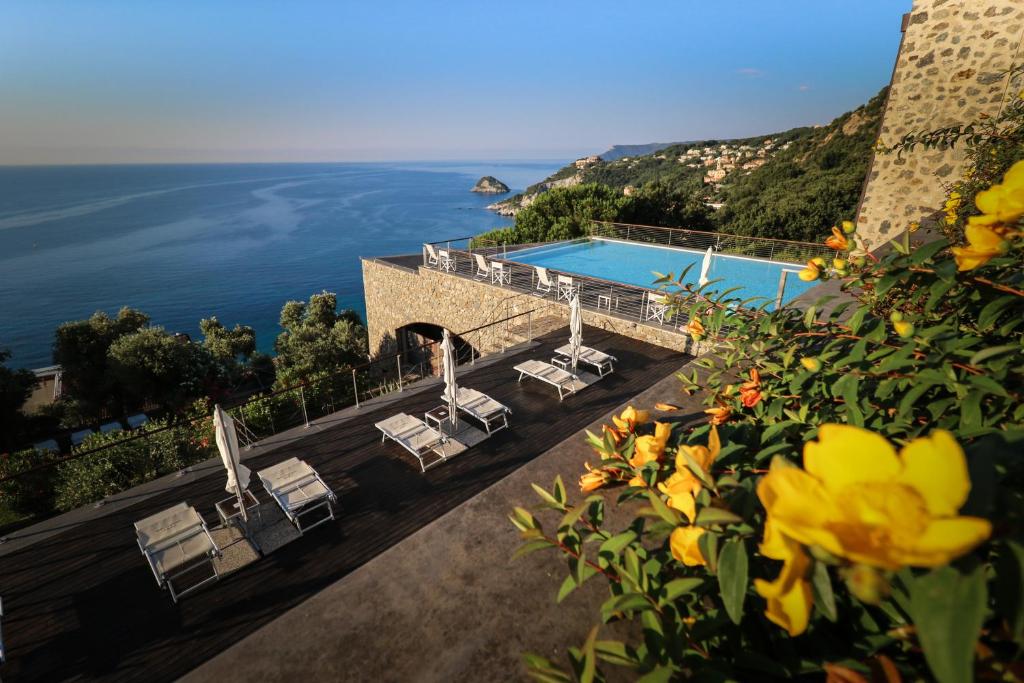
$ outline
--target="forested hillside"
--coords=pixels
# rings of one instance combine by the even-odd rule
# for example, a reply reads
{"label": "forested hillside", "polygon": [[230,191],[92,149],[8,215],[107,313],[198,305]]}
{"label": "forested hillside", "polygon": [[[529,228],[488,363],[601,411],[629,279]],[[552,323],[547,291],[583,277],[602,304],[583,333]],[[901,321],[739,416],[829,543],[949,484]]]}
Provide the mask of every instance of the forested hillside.
{"label": "forested hillside", "polygon": [[588,218],[642,223],[785,239],[814,240],[836,222],[853,216],[878,132],[888,88],[884,88],[866,104],[824,126],[795,128],[781,133],[734,140],[710,140],[675,144],[650,153],[607,160],[596,156],[577,160],[523,193],[494,205],[497,210],[516,215],[516,227],[488,233],[487,237],[507,241],[561,239],[585,229]]}

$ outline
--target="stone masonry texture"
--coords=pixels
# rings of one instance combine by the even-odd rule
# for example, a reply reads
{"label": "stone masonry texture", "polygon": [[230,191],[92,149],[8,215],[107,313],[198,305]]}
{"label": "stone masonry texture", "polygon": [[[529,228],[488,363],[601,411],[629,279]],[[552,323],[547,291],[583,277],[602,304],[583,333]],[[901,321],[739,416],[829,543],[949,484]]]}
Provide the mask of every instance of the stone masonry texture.
{"label": "stone masonry texture", "polygon": [[[977,121],[981,115],[996,116],[1005,104],[1017,96],[1023,83],[1007,74],[1012,65],[1021,63],[1019,50],[1024,29],[1024,0],[914,0],[911,13],[904,20],[905,29],[892,77],[892,83],[880,133],[881,142],[890,146],[908,134]],[[961,176],[964,157],[962,145],[953,149],[927,150],[920,147],[899,157],[895,154],[875,155],[865,185],[857,220],[860,232],[874,248],[903,232],[909,223],[923,219],[942,207],[945,185]]]}

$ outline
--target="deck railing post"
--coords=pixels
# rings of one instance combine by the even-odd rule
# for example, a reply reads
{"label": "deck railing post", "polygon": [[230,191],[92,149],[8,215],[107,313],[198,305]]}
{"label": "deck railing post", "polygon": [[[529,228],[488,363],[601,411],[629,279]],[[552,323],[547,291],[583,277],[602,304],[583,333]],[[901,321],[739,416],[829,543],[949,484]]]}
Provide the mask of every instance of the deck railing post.
{"label": "deck railing post", "polygon": [[780,276],[776,300],[776,309],[780,309],[782,306],[782,302],[789,271],[783,269]]}
{"label": "deck railing post", "polygon": [[355,407],[358,409],[360,405],[358,393],[358,388],[356,376],[356,370],[354,367],[352,370],[352,378],[354,391],[355,401]]}
{"label": "deck railing post", "polygon": [[401,359],[401,355],[396,356],[397,366],[397,372],[399,388],[399,392],[403,391],[402,374]]}
{"label": "deck railing post", "polygon": [[631,230],[630,226],[627,225],[627,233],[626,240],[629,241],[630,235],[630,230]]}
{"label": "deck railing post", "polygon": [[527,313],[528,319],[528,341],[532,343],[533,339],[532,328],[532,309]]}
{"label": "deck railing post", "polygon": [[300,386],[300,399],[304,422],[304,428],[308,428],[309,426],[308,414],[304,394],[304,386]]}

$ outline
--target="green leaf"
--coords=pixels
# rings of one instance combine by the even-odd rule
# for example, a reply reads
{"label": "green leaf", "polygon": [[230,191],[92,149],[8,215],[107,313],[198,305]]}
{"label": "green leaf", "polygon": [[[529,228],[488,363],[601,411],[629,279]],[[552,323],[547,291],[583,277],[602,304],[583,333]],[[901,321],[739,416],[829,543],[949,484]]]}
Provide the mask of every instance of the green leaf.
{"label": "green leaf", "polygon": [[637,538],[636,532],[631,531],[627,531],[616,535],[602,543],[598,551],[599,556],[607,553],[617,555],[621,549]]}
{"label": "green leaf", "polygon": [[563,582],[558,592],[556,599],[556,603],[560,603],[566,597],[574,590],[578,587],[575,577],[570,573]]}
{"label": "green leaf", "polygon": [[544,501],[546,506],[552,508],[561,510],[563,506],[558,500],[542,487],[535,483],[530,484],[539,497]]}
{"label": "green leaf", "polygon": [[669,523],[678,526],[681,522],[680,514],[666,505],[659,495],[649,490],[647,495],[655,512],[664,520]]}
{"label": "green leaf", "polygon": [[704,578],[687,577],[685,578],[680,578],[670,581],[663,586],[665,594],[662,602],[671,602],[683,595],[691,592],[703,584]]}
{"label": "green leaf", "polygon": [[625,643],[619,641],[605,640],[600,640],[595,642],[595,651],[599,658],[620,666],[637,667],[640,663],[632,649],[627,647]]}
{"label": "green leaf", "polygon": [[598,627],[594,626],[589,633],[582,652],[583,656],[583,667],[580,676],[580,683],[593,683],[596,671],[596,664],[595,643],[598,631]]}
{"label": "green leaf", "polygon": [[706,527],[710,526],[734,524],[742,522],[742,518],[728,510],[722,508],[712,507],[704,507],[699,511],[695,524],[698,526]]}
{"label": "green leaf", "polygon": [[719,556],[718,573],[719,589],[726,611],[733,623],[739,624],[743,615],[743,605],[746,594],[748,579],[748,558],[745,545],[741,539],[731,539],[725,543]]}
{"label": "green leaf", "polygon": [[523,544],[513,554],[512,559],[514,560],[541,549],[550,547],[554,547],[550,541],[543,539],[533,540]]}
{"label": "green leaf", "polygon": [[1010,344],[986,348],[978,352],[970,358],[969,365],[976,366],[985,360],[1007,353],[1014,351],[1020,352],[1021,348],[1021,344]]}
{"label": "green leaf", "polygon": [[567,499],[565,485],[560,475],[557,475],[554,484],[554,498],[563,506]]}
{"label": "green leaf", "polygon": [[987,599],[986,585],[982,566],[978,565],[965,575],[951,566],[941,567],[914,579],[910,586],[911,599],[910,610],[928,665],[939,683],[966,683],[973,680],[974,652],[984,618]]}
{"label": "green leaf", "polygon": [[812,576],[812,586],[815,599],[815,607],[830,621],[835,622],[837,618],[837,611],[834,594],[827,564],[816,560]]}
{"label": "green leaf", "polygon": [[948,241],[945,239],[938,239],[916,248],[915,248],[910,258],[910,264],[918,265],[930,259],[937,253],[948,246]]}
{"label": "green leaf", "polygon": [[637,683],[667,683],[672,680],[674,670],[666,666],[658,665],[652,670],[637,680]]}
{"label": "green leaf", "polygon": [[1005,550],[1001,555],[996,565],[996,587],[995,604],[998,612],[1006,618],[1013,640],[1019,643],[1024,636],[1024,545],[1012,540],[1006,542],[1004,546]]}

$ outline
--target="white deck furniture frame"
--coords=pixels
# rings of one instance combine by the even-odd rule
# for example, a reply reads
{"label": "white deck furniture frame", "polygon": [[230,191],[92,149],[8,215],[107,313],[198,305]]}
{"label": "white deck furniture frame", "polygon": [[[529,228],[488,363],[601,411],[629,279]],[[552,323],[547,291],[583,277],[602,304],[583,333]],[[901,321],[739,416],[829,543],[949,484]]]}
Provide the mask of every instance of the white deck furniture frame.
{"label": "white deck furniture frame", "polygon": [[454,271],[456,267],[456,262],[454,256],[453,258],[448,250],[438,250],[438,257],[441,270],[448,271]]}
{"label": "white deck furniture frame", "polygon": [[564,399],[563,390],[573,395],[576,391],[575,383],[578,378],[571,373],[547,362],[536,360],[529,360],[514,366],[514,370],[520,373],[517,382],[521,382],[525,375],[549,384],[557,388],[560,401]]}
{"label": "white deck furniture frame", "polygon": [[[421,466],[421,471],[425,472],[428,468],[447,460],[444,447],[448,439],[443,433],[429,426],[422,420],[405,413],[400,413],[385,420],[375,423],[375,427],[382,432],[382,443],[389,438],[404,448],[418,460]],[[428,452],[439,456],[438,460],[428,464],[424,459]]]}
{"label": "white deck furniture frame", "polygon": [[512,413],[511,409],[483,393],[467,387],[459,387],[456,398],[459,409],[481,422],[489,435],[496,431],[509,427],[508,416]]}
{"label": "white deck furniture frame", "polygon": [[476,271],[473,279],[480,280],[488,279],[490,276],[490,267],[486,259],[481,254],[474,254],[474,257],[476,265]]}
{"label": "white deck furniture frame", "polygon": [[[219,579],[219,573],[213,559],[221,554],[202,517],[192,506],[182,503],[134,523],[139,548],[149,564],[158,585],[169,590],[172,599],[176,604],[178,599],[208,583]],[[207,563],[211,566],[212,575],[182,590],[176,590],[173,583],[175,579]]]}
{"label": "white deck furniture frame", "polygon": [[[614,372],[614,363],[617,362],[617,358],[611,355],[590,347],[584,346],[580,347],[579,361],[596,368],[600,377],[603,377],[607,374]],[[567,344],[555,349],[555,353],[565,356],[571,356],[571,349],[569,344]]]}
{"label": "white deck furniture frame", "polygon": [[645,310],[645,321],[657,320],[659,323],[664,324],[666,315],[669,309],[668,297],[664,295],[652,293],[647,293],[647,300]]}
{"label": "white deck furniture frame", "polygon": [[541,266],[535,266],[536,276],[536,283],[534,295],[542,298],[547,296],[553,288],[553,285],[548,272],[546,268]]}
{"label": "white deck furniture frame", "polygon": [[497,261],[491,261],[491,283],[494,284],[496,283],[500,286],[504,284],[511,284],[511,269],[505,266],[505,264]]}
{"label": "white deck furniture frame", "polygon": [[557,300],[562,300],[571,301],[574,295],[578,293],[580,289],[580,285],[575,285],[572,277],[562,275],[558,275],[557,278],[558,287],[557,294]]}
{"label": "white deck furniture frame", "polygon": [[424,245],[427,257],[427,266],[438,266],[439,262],[438,256],[437,252],[432,244],[426,244]]}
{"label": "white deck furniture frame", "polygon": [[[293,457],[282,462],[256,472],[267,492],[274,500],[295,528],[302,534],[319,525],[335,519],[333,504],[337,501],[336,495],[313,468],[303,460]],[[320,510],[326,508],[327,515],[309,524],[303,524],[303,517]]]}

